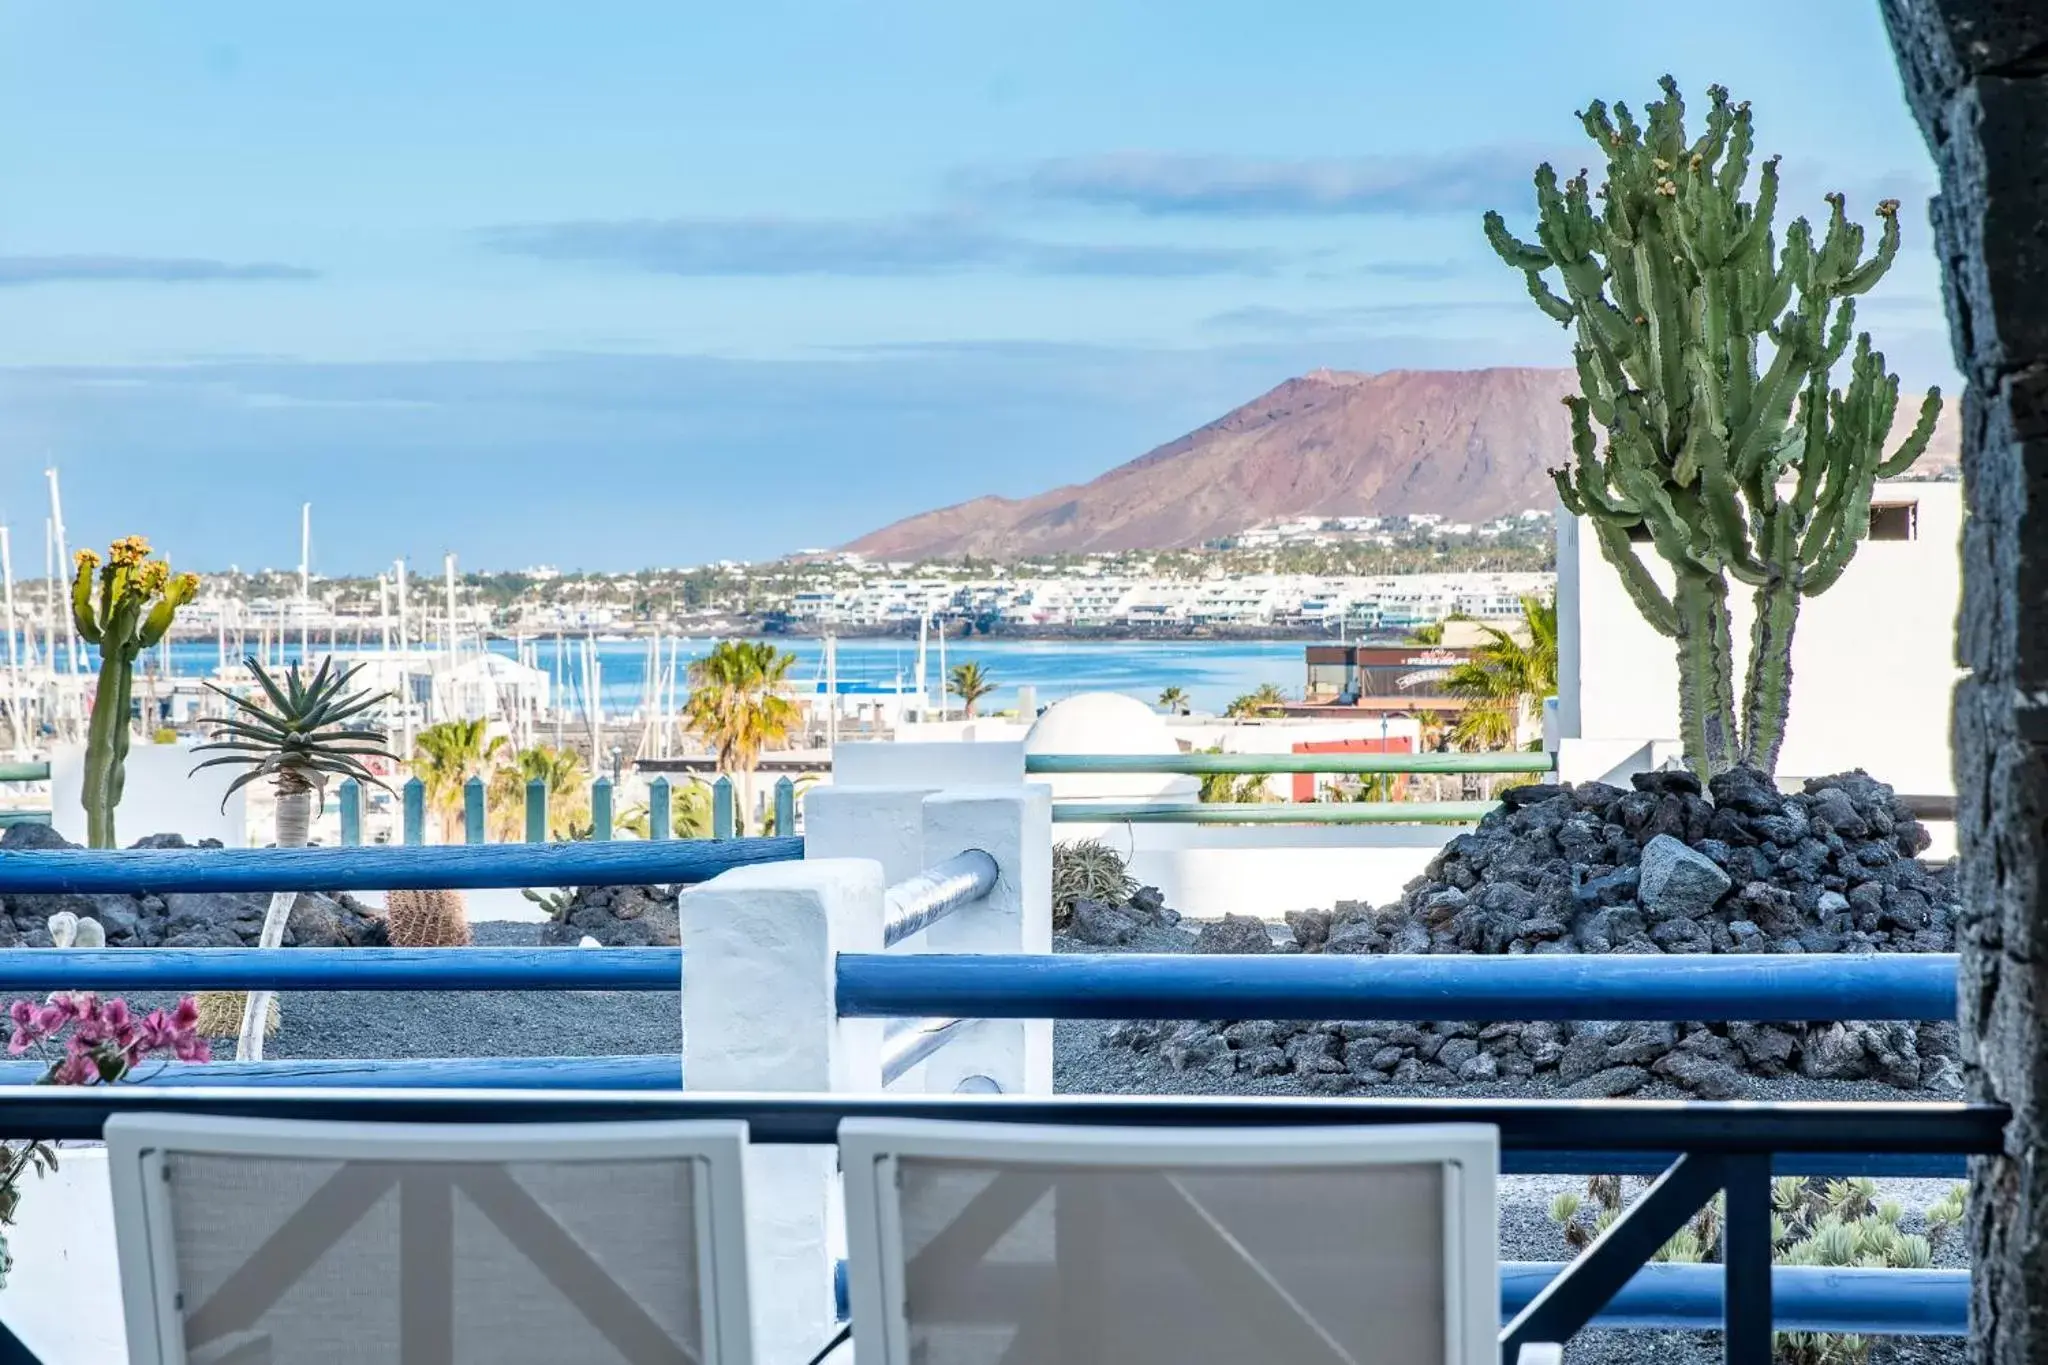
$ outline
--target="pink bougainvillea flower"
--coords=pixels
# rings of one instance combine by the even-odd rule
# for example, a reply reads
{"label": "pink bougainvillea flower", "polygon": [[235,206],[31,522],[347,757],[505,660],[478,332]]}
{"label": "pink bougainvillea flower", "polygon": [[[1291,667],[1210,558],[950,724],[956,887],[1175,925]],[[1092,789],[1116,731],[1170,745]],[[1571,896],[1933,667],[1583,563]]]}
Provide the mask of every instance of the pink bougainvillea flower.
{"label": "pink bougainvillea flower", "polygon": [[185,1062],[210,1062],[210,1045],[197,1033],[197,1002],[186,996],[169,1012],[159,1009],[140,1016],[122,999],[101,1000],[92,992],[59,992],[40,1007],[25,1001],[14,1001],[5,1012],[13,1025],[7,1050],[16,1056],[44,1042],[61,1045],[62,1055],[46,1071],[44,1083],[80,1085],[121,1081],[144,1059],[165,1054]]}

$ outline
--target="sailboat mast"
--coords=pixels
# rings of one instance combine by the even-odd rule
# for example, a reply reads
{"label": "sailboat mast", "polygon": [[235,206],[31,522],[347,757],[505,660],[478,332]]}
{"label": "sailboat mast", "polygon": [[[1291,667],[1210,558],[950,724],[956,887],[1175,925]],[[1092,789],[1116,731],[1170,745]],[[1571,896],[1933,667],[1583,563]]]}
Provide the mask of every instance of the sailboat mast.
{"label": "sailboat mast", "polygon": [[921,610],[919,621],[918,649],[914,674],[915,692],[921,710],[929,704],[929,693],[927,685],[926,657],[929,619],[929,612]]}
{"label": "sailboat mast", "polygon": [[458,641],[456,615],[457,592],[456,585],[456,556],[451,551],[444,556],[444,573],[446,604],[448,618],[447,647],[451,665],[458,655]]}
{"label": "sailboat mast", "polygon": [[301,647],[300,660],[303,666],[310,658],[310,502],[302,503],[301,548],[301,559],[299,567],[299,603]]}
{"label": "sailboat mast", "polygon": [[21,687],[21,663],[16,630],[17,622],[9,527],[0,524],[0,581],[4,581],[5,626],[7,638],[8,686],[8,710],[12,745],[18,758],[26,755],[26,729],[22,710]]}
{"label": "sailboat mast", "polygon": [[828,751],[836,750],[838,739],[840,701],[837,674],[836,634],[828,629],[824,639],[825,678],[828,703],[826,722],[826,735]]}
{"label": "sailboat mast", "polygon": [[[45,469],[48,484],[51,510],[50,523],[54,530],[56,567],[60,570],[71,563],[62,511],[59,475],[55,467]],[[84,668],[82,647],[67,617],[61,620],[61,632],[66,640],[73,674],[82,673]],[[51,590],[54,598],[61,592],[54,573],[51,580]],[[54,652],[50,657],[54,675]]]}
{"label": "sailboat mast", "polygon": [[564,745],[565,714],[567,705],[564,664],[565,640],[561,633],[557,632],[554,643],[553,660],[553,684],[552,703],[554,730],[554,746],[558,752]]}

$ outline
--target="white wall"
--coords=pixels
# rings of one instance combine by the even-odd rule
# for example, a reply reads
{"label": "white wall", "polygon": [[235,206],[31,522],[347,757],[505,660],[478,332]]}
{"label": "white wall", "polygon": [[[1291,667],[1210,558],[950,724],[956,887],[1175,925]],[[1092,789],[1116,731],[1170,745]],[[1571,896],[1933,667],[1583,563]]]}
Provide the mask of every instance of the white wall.
{"label": "white wall", "polygon": [[1393,901],[1448,840],[1467,830],[1462,826],[1251,826],[1061,823],[1052,827],[1058,843],[1096,837],[1127,856],[1132,877],[1161,889],[1169,906],[1194,919],[1219,919],[1228,914],[1248,914],[1274,920],[1291,910],[1332,907],[1340,900],[1362,900],[1381,907]]}
{"label": "white wall", "polygon": [[[206,838],[218,839],[227,847],[247,847],[245,791],[228,798],[224,813],[221,802],[237,771],[223,766],[190,773],[195,763],[213,755],[194,756],[190,746],[139,743],[132,747],[126,761],[123,794],[115,819],[117,838],[124,847],[149,834],[175,833],[194,843]],[[84,746],[65,746],[55,749],[51,759],[53,826],[64,838],[83,845],[86,841],[86,817],[80,802],[83,780]]]}
{"label": "white wall", "polygon": [[66,1148],[60,1152],[60,1169],[52,1175],[26,1179],[15,1226],[6,1231],[15,1264],[0,1295],[0,1320],[47,1365],[124,1365],[128,1357],[119,1294],[120,1283],[105,1150]]}
{"label": "white wall", "polygon": [[[1906,794],[1940,794],[1954,791],[1949,742],[1950,696],[1958,671],[1953,661],[1960,582],[1961,488],[1955,483],[1881,484],[1876,502],[1917,502],[1917,537],[1909,541],[1864,541],[1842,578],[1824,594],[1804,601],[1794,637],[1792,710],[1777,771],[1788,777],[1816,776],[1861,766]],[[1560,671],[1559,729],[1564,736],[1603,740],[1670,738],[1678,734],[1676,648],[1643,621],[1589,529],[1559,511]],[[1738,688],[1752,615],[1746,590],[1733,592]],[[1661,585],[1670,586],[1671,573],[1648,545],[1639,546]]]}

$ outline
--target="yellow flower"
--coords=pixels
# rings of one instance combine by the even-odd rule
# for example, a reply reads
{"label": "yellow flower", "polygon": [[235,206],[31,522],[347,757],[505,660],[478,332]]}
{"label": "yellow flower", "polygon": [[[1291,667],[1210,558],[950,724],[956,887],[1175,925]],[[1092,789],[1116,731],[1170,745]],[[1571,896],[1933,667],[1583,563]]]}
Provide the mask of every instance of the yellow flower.
{"label": "yellow flower", "polygon": [[111,562],[118,567],[130,567],[141,564],[150,555],[150,546],[146,539],[140,536],[131,536],[114,541],[110,547]]}
{"label": "yellow flower", "polygon": [[171,573],[168,563],[162,560],[152,560],[142,566],[138,578],[140,588],[146,594],[154,595],[162,590],[170,579]]}
{"label": "yellow flower", "polygon": [[74,556],[75,565],[78,570],[84,572],[89,572],[96,568],[99,563],[99,557],[95,552],[89,549],[80,549]]}

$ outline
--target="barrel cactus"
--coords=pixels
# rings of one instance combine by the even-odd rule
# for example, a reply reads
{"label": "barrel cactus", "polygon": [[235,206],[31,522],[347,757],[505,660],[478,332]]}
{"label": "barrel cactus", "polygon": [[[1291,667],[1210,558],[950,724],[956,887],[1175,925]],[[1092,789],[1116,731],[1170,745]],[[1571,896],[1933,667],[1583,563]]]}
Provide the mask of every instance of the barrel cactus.
{"label": "barrel cactus", "polygon": [[[1886,275],[1901,245],[1897,201],[1878,203],[1879,237],[1871,252],[1842,195],[1831,193],[1823,231],[1796,217],[1777,238],[1778,158],[1764,160],[1751,198],[1752,111],[1713,86],[1703,134],[1689,141],[1678,86],[1667,76],[1642,125],[1624,105],[1595,102],[1579,117],[1606,163],[1603,181],[1536,169],[1537,241],[1517,239],[1497,212],[1485,215],[1485,235],[1503,261],[1523,273],[1536,306],[1573,332],[1579,392],[1568,398],[1573,461],[1552,473],[1565,509],[1586,519],[1643,617],[1678,646],[1681,730],[1688,765],[1707,776],[1741,764],[1772,772],[1783,740],[1791,685],[1791,644],[1801,602],[1836,583],[1867,533],[1874,481],[1904,473],[1925,450],[1940,408],[1939,390],[1929,390],[1910,435],[1887,453],[1901,386],[1866,333],[1854,333],[1855,300]],[[1755,610],[1740,695],[1729,603],[1731,581],[1749,590]],[[1671,569],[1668,591],[1638,552],[1643,541]],[[1847,358],[1847,386],[1833,387],[1835,369]]]}
{"label": "barrel cactus", "polygon": [[394,890],[387,894],[388,937],[394,946],[410,948],[467,946],[472,940],[466,913],[466,899],[459,890]]}
{"label": "barrel cactus", "polygon": [[92,848],[116,847],[115,814],[123,793],[125,761],[131,746],[134,663],[143,651],[159,643],[169,630],[179,609],[197,595],[200,580],[193,574],[173,575],[167,561],[152,558],[148,541],[133,535],[111,543],[104,565],[92,549],[76,554],[71,603],[74,630],[101,656],[88,732],[80,800],[87,817],[87,843]]}

